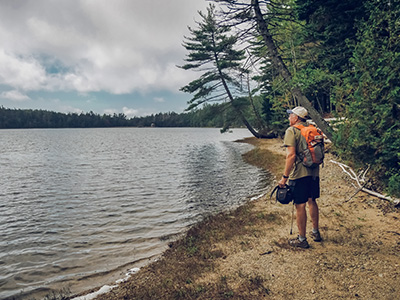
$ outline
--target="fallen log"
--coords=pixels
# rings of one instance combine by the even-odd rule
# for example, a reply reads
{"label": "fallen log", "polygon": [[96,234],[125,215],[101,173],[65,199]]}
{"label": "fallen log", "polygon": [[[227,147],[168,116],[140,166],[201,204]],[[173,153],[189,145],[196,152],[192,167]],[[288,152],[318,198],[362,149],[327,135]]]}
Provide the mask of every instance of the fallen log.
{"label": "fallen log", "polygon": [[360,173],[360,175],[357,175],[355,171],[349,166],[345,164],[332,160],[329,161],[331,162],[338,165],[342,170],[345,174],[347,174],[350,178],[356,182],[358,190],[349,199],[344,202],[346,202],[353,198],[358,192],[362,191],[379,198],[388,201],[392,202],[397,207],[400,203],[400,199],[394,198],[387,195],[384,195],[374,191],[365,188],[366,183],[367,183],[366,179],[366,175],[369,169],[369,167]]}

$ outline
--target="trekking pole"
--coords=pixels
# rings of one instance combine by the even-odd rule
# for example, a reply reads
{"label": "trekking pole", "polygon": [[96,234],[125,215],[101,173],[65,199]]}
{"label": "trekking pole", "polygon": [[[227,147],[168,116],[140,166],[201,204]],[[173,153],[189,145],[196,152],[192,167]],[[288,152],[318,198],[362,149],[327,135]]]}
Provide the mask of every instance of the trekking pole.
{"label": "trekking pole", "polygon": [[293,225],[293,220],[294,208],[294,204],[293,202],[292,211],[291,224],[290,235],[292,235]]}

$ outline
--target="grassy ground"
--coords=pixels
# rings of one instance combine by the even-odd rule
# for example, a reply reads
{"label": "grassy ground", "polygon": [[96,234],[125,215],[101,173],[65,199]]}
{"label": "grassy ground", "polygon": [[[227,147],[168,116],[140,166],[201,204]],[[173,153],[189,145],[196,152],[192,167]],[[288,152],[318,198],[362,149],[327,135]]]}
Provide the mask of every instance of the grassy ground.
{"label": "grassy ground", "polygon": [[[190,229],[185,237],[171,243],[169,248],[159,260],[143,268],[128,280],[107,294],[98,297],[97,299],[399,299],[400,291],[398,280],[400,273],[400,229],[399,212],[389,203],[360,193],[350,200],[346,201],[355,190],[337,166],[328,162],[332,156],[328,154],[327,162],[321,172],[321,196],[319,200],[321,220],[321,230],[324,240],[321,244],[310,241],[311,249],[291,249],[287,244],[288,237],[296,237],[297,230],[295,225],[293,236],[289,235],[292,207],[277,204],[266,197],[248,203],[231,212],[218,214],[203,221]],[[256,148],[243,156],[247,162],[268,170],[278,178],[282,172],[284,161],[284,153],[281,140],[263,140],[249,139],[245,141],[254,144]]]}

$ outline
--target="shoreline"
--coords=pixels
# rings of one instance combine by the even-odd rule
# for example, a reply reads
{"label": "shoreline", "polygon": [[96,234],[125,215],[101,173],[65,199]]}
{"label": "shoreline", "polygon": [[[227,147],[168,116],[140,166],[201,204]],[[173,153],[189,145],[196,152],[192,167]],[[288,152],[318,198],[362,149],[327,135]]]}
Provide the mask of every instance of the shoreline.
{"label": "shoreline", "polygon": [[[2,244],[7,254],[3,262],[5,266],[3,287],[0,298],[37,299],[69,289],[69,296],[115,281],[109,274],[116,271],[117,279],[123,278],[126,270],[133,267],[125,265],[149,257],[154,253],[160,255],[176,237],[169,238],[172,233],[185,233],[189,225],[200,220],[203,215],[220,207],[224,209],[232,203],[236,205],[244,202],[249,190],[248,185],[256,186],[261,172],[241,160],[241,153],[251,149],[251,145],[231,143],[236,140],[250,135],[246,129],[239,128],[230,133],[221,135],[218,128],[170,128],[155,132],[118,131],[114,132],[95,132],[102,139],[91,139],[92,133],[79,132],[82,142],[87,137],[90,143],[84,142],[81,147],[68,146],[66,141],[73,140],[76,134],[48,135],[43,132],[34,135],[49,142],[45,153],[56,153],[64,143],[63,151],[79,159],[68,165],[69,159],[63,157],[55,169],[51,163],[36,163],[41,158],[19,160],[18,167],[31,166],[40,173],[51,175],[51,180],[45,176],[40,180],[28,180],[26,189],[20,190],[18,185],[11,182],[6,192],[14,200],[3,207],[11,213],[6,215],[5,232],[7,237]],[[107,157],[102,165],[97,163],[115,139],[128,142],[115,147],[112,157]],[[6,164],[6,173],[18,183],[18,179],[32,174],[29,168],[23,168],[28,175],[13,172],[12,165]],[[43,150],[38,142],[35,148],[24,150],[23,158],[29,158],[31,154]],[[12,213],[17,207],[26,218],[17,218],[14,225]],[[33,138],[25,131],[18,135],[22,142]],[[8,263],[16,260],[20,263],[7,271]],[[27,234],[19,229],[26,225],[33,229]],[[208,165],[200,170],[201,163],[208,157]],[[144,141],[140,147],[131,147],[137,144],[137,138]],[[33,216],[43,216],[39,224]],[[15,247],[8,248],[7,241],[12,241]],[[52,191],[47,193],[28,193],[32,191]],[[252,174],[246,179],[241,177],[243,173]],[[52,159],[59,161],[60,157],[50,155]],[[10,143],[9,154],[13,157]],[[68,182],[64,180],[66,176],[70,178]],[[251,190],[259,191],[258,186]],[[13,190],[19,193],[14,197]],[[193,134],[199,138],[193,140]]]}
{"label": "shoreline", "polygon": [[[85,290],[85,291],[77,293],[67,299],[74,300],[89,300],[94,299],[98,296],[109,293],[113,288],[118,288],[119,284],[126,281],[130,279],[131,276],[138,272],[142,268],[147,266],[161,259],[166,249],[162,252],[149,258],[143,259],[136,263],[127,263],[132,268],[126,269],[123,273],[121,266],[118,271],[111,272],[110,278],[113,278],[108,283],[101,286],[96,286],[94,283],[91,288]],[[251,153],[253,151],[258,151],[257,146],[257,141],[254,137],[251,137],[233,141],[239,143],[245,143],[253,145],[255,148],[241,155],[245,162],[252,165],[263,169],[268,172],[271,172],[271,170],[267,168],[261,166],[259,162],[253,161]],[[249,194],[247,202],[256,201],[266,196],[269,193],[255,194]],[[176,239],[172,239],[172,241],[183,238],[187,231],[177,234],[173,235],[179,238]],[[221,213],[229,213],[229,211],[225,211]],[[125,273],[125,278],[119,278],[124,275]],[[187,228],[190,229],[191,225]]]}
{"label": "shoreline", "polygon": [[[357,194],[350,202],[344,202],[354,190],[343,173],[327,162],[325,167],[321,169],[321,194],[320,205],[322,232],[324,241],[318,244],[311,242],[311,249],[306,250],[292,249],[288,246],[291,207],[277,204],[270,200],[268,193],[241,206],[231,212],[218,214],[193,226],[185,236],[171,243],[160,259],[143,267],[126,281],[104,294],[100,295],[95,299],[122,299],[126,298],[155,299],[227,299],[258,299],[263,296],[273,299],[329,299],[333,297],[348,298],[360,297],[365,298],[394,299],[400,292],[395,278],[400,275],[397,256],[400,250],[399,211],[386,202],[362,193]],[[278,178],[283,165],[285,151],[281,146],[281,140],[258,140],[253,137],[241,141],[254,145],[254,149],[243,155],[246,162],[265,169]],[[310,270],[305,275],[303,270]]]}

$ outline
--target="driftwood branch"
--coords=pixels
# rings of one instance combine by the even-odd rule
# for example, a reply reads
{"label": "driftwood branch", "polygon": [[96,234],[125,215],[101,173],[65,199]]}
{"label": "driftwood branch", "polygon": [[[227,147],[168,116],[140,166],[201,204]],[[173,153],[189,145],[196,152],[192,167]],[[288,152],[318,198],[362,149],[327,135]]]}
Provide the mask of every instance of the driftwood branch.
{"label": "driftwood branch", "polygon": [[346,202],[353,198],[359,191],[362,191],[379,198],[388,201],[393,202],[396,206],[400,204],[400,199],[398,199],[372,191],[366,188],[365,189],[366,182],[367,183],[366,179],[366,175],[370,167],[363,171],[358,175],[357,175],[351,167],[345,164],[332,160],[329,161],[335,164],[336,164],[341,168],[344,173],[348,175],[351,179],[355,181],[357,185],[356,186],[358,189]]}

